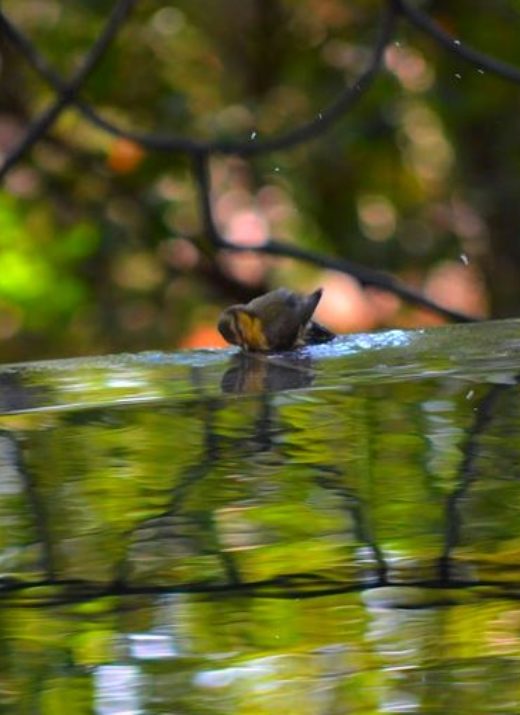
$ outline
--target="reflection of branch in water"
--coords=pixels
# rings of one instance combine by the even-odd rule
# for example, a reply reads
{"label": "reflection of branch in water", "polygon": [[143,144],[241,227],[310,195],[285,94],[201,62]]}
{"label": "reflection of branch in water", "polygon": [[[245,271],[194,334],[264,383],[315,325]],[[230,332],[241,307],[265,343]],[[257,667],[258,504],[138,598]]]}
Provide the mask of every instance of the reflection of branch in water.
{"label": "reflection of branch in water", "polygon": [[[390,581],[383,585],[377,581],[345,582],[331,578],[309,574],[293,574],[257,581],[234,583],[191,583],[176,585],[111,583],[105,586],[95,582],[72,580],[46,579],[29,583],[12,580],[0,581],[0,592],[3,604],[18,607],[54,607],[60,605],[70,605],[110,597],[122,597],[131,598],[180,594],[213,597],[229,597],[246,596],[250,598],[266,598],[280,600],[298,600],[318,598],[334,595],[354,595],[374,592],[375,600],[391,609],[428,609],[440,605],[457,605],[461,603],[461,591],[467,591],[467,598],[472,601],[505,599],[511,601],[520,601],[520,591],[517,584],[508,584],[490,579],[479,581],[464,579],[453,579],[449,585],[437,580],[422,580],[394,583]],[[433,599],[432,592],[438,592],[438,596]]]}
{"label": "reflection of branch in water", "polygon": [[254,441],[256,453],[269,452],[273,447],[273,435],[276,431],[275,424],[275,408],[273,407],[272,396],[265,393],[259,396],[260,410],[254,426]]}
{"label": "reflection of branch in water", "polygon": [[302,355],[297,352],[290,355],[269,356],[261,353],[254,354],[240,352],[232,357],[230,366],[222,378],[221,388],[224,393],[252,393],[273,392],[290,389],[301,389],[311,385],[315,376],[312,360],[308,355]]}
{"label": "reflection of branch in water", "polygon": [[[12,581],[1,583],[0,590],[4,604],[11,597],[18,595],[23,597],[15,605],[20,606],[53,606],[93,600],[99,598],[118,596],[126,597],[183,594],[206,595],[226,595],[230,597],[241,595],[286,599],[287,598],[306,598],[343,593],[356,593],[373,588],[375,584],[347,583],[329,578],[318,578],[312,574],[296,574],[255,581],[232,584],[226,583],[192,583],[175,585],[114,583],[104,585],[94,582],[74,580],[46,579],[30,583]],[[57,594],[49,594],[50,587],[57,590]],[[30,599],[33,590],[34,600]]]}
{"label": "reflection of branch in water", "polygon": [[506,384],[500,384],[491,387],[476,409],[476,415],[465,444],[462,450],[463,458],[459,469],[457,486],[447,499],[446,504],[446,517],[444,550],[439,560],[439,577],[441,582],[447,585],[452,583],[452,559],[451,552],[459,545],[461,528],[460,502],[466,495],[470,487],[475,481],[477,477],[477,459],[479,455],[479,447],[478,440],[490,423],[494,415],[497,401],[503,392],[517,385]]}
{"label": "reflection of branch in water", "polygon": [[355,530],[355,535],[358,541],[367,545],[371,552],[376,565],[377,583],[380,586],[387,584],[387,579],[388,567],[385,560],[383,552],[379,545],[372,535],[371,530],[363,510],[363,503],[361,499],[350,491],[340,480],[342,475],[334,469],[335,477],[325,477],[321,476],[316,480],[318,484],[326,490],[333,491],[343,499],[346,507],[352,518]]}
{"label": "reflection of branch in water", "polygon": [[[219,459],[219,444],[214,422],[219,402],[201,396],[198,402],[206,408],[204,421],[205,431],[203,452],[196,464],[189,465],[174,488],[168,508],[158,515],[143,521],[127,535],[127,539],[142,544],[149,542],[153,544],[156,552],[160,552],[161,544],[166,544],[169,553],[188,554],[193,553],[204,554],[213,553],[220,559],[229,584],[236,585],[240,583],[240,574],[231,554],[218,547],[218,531],[211,515],[196,513],[181,516],[180,512],[184,501],[194,489],[195,485],[210,475]],[[127,586],[129,562],[124,558],[116,569],[115,585],[123,588]],[[204,539],[215,544],[215,548],[200,547],[200,526],[203,525]],[[198,382],[194,375],[194,383]],[[198,529],[193,529],[194,524]]]}
{"label": "reflection of branch in water", "polygon": [[3,431],[0,434],[0,439],[9,445],[9,451],[7,455],[0,442],[0,447],[3,453],[0,458],[3,463],[8,462],[9,466],[16,472],[16,478],[21,480],[29,506],[29,512],[35,527],[39,545],[42,553],[41,564],[44,572],[49,579],[56,578],[56,570],[54,562],[53,545],[48,523],[48,517],[45,507],[31,473],[25,464],[22,455],[21,445],[10,433]]}
{"label": "reflection of branch in water", "polygon": [[[209,506],[206,510],[191,514],[181,513],[185,501],[193,491],[194,487],[212,473],[220,458],[220,447],[215,425],[215,416],[221,405],[219,401],[205,397],[199,379],[198,370],[193,370],[192,382],[199,395],[199,404],[205,408],[204,421],[205,431],[203,451],[196,464],[191,464],[184,472],[175,486],[168,507],[161,513],[140,523],[128,536],[135,544],[149,544],[155,547],[155,552],[160,553],[162,543],[170,553],[185,554],[216,555],[220,560],[229,584],[238,585],[241,581],[239,571],[231,554],[218,546],[219,537],[218,530]],[[231,367],[223,377],[223,390],[227,392],[251,391],[260,393],[260,410],[253,428],[255,451],[263,452],[271,450],[274,420],[272,402],[268,392],[308,386],[315,377],[309,356],[298,354],[287,356],[248,355],[241,353],[233,357]],[[129,580],[129,564],[126,559],[120,562],[114,584],[124,587]],[[208,543],[214,544],[214,548],[208,549]]]}

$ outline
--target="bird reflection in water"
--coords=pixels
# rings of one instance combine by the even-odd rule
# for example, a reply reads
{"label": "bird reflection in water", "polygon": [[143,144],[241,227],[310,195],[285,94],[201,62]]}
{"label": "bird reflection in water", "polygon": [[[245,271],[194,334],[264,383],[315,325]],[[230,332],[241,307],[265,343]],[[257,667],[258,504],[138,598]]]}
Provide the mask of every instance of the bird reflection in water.
{"label": "bird reflection in water", "polygon": [[296,353],[277,356],[271,356],[241,352],[233,356],[230,366],[223,376],[221,383],[221,388],[224,393],[253,393],[273,392],[290,389],[299,389],[309,387],[313,382],[316,372],[313,368],[313,362],[310,356]]}

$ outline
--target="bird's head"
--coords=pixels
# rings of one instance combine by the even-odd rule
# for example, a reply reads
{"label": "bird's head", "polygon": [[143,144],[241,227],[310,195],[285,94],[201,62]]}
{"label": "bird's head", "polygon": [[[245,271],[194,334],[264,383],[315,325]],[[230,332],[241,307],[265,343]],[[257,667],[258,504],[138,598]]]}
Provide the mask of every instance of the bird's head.
{"label": "bird's head", "polygon": [[241,340],[236,313],[242,306],[233,306],[224,310],[221,314],[218,323],[218,329],[221,334],[228,343],[236,345],[241,345]]}
{"label": "bird's head", "polygon": [[224,310],[221,315],[218,322],[218,329],[226,341],[232,344],[241,346],[244,350],[269,350],[269,345],[263,327],[261,320],[245,306],[241,305],[235,305]]}

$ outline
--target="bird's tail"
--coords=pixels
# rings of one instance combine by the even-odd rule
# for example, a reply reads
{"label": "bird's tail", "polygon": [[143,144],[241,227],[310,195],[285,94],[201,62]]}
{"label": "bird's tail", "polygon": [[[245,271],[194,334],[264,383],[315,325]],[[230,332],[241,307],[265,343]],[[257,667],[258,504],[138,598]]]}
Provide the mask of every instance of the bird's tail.
{"label": "bird's tail", "polygon": [[334,339],[336,335],[325,327],[314,321],[310,321],[306,328],[303,340],[304,344],[310,345],[328,342]]}

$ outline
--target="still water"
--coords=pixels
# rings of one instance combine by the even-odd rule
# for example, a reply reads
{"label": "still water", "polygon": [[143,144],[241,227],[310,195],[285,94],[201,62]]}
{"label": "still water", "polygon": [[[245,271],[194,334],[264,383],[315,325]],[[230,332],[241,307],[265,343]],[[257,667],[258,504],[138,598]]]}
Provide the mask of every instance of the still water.
{"label": "still water", "polygon": [[292,354],[242,358],[232,351],[124,356],[0,367],[0,712],[19,715],[213,715],[325,715],[397,713],[519,714],[520,706],[520,321],[508,321],[479,325],[350,337]]}

